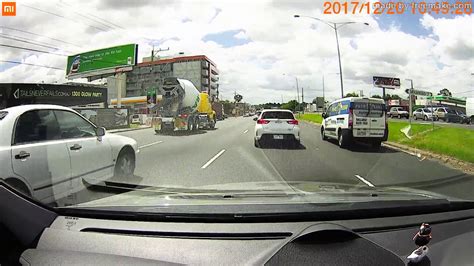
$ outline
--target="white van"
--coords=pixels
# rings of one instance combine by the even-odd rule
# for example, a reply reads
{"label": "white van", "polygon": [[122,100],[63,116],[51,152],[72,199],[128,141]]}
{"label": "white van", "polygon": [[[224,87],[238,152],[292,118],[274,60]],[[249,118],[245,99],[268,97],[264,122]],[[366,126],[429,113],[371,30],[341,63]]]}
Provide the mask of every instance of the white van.
{"label": "white van", "polygon": [[474,97],[471,97],[466,99],[466,115],[468,116],[470,124],[474,124]]}
{"label": "white van", "polygon": [[337,139],[340,147],[347,147],[355,140],[371,143],[375,147],[380,147],[382,141],[386,141],[388,137],[388,129],[386,119],[386,107],[385,103],[382,99],[355,97],[350,97],[338,100],[331,103],[326,111],[323,115],[324,120],[321,126],[321,135],[323,140],[330,138]]}

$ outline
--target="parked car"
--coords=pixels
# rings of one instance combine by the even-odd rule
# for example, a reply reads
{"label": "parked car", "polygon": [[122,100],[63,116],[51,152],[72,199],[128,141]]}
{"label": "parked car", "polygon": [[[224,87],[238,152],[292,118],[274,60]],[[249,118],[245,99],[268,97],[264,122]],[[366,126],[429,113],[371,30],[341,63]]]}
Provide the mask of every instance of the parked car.
{"label": "parked car", "polygon": [[451,108],[447,107],[440,107],[436,109],[434,113],[436,118],[436,120],[442,120],[449,123],[449,122],[460,123],[463,121],[463,117],[459,115],[458,115],[457,111]]}
{"label": "parked car", "polygon": [[80,182],[84,179],[91,183],[104,181],[114,176],[129,177],[133,175],[135,167],[135,157],[138,152],[137,142],[130,138],[118,135],[106,133],[105,128],[96,126],[71,108],[53,105],[23,105],[0,110],[0,165],[0,178],[24,193],[46,203],[55,201],[81,189]]}
{"label": "parked car", "polygon": [[386,141],[388,137],[388,129],[385,117],[386,115],[386,108],[383,99],[372,98],[350,97],[338,100],[330,104],[326,113],[323,113],[324,120],[321,126],[321,136],[323,140],[330,138],[336,139],[340,147],[345,147],[349,146],[356,140],[370,143],[375,147],[380,147],[382,141]]}
{"label": "parked car", "polygon": [[259,116],[253,119],[257,122],[255,126],[255,134],[254,143],[256,147],[260,147],[261,143],[267,140],[285,141],[292,141],[298,144],[300,143],[300,133],[299,122],[295,118],[292,112],[288,110],[280,109],[273,109],[269,110],[263,110]]}
{"label": "parked car", "polygon": [[413,116],[415,120],[420,119],[422,119],[426,121],[428,120],[432,120],[433,118],[433,116],[430,108],[418,108],[413,112]]}
{"label": "parked car", "polygon": [[393,117],[404,118],[409,118],[409,113],[402,107],[391,107],[390,111],[386,114],[390,117],[393,118]]}
{"label": "parked car", "polygon": [[470,116],[469,118],[464,112],[457,110],[456,111],[457,114],[461,119],[460,123],[463,124],[465,123],[468,124],[471,122]]}

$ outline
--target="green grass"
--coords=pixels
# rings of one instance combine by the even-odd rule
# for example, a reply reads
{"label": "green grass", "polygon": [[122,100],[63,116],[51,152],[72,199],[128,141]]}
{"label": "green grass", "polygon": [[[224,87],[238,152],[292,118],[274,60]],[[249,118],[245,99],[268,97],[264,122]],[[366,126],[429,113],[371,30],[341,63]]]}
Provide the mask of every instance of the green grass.
{"label": "green grass", "polygon": [[299,114],[297,115],[297,119],[298,119],[306,121],[313,122],[321,124],[323,119],[322,118],[321,114],[316,114],[313,113],[309,114]]}
{"label": "green grass", "polygon": [[[432,130],[432,124],[412,124],[410,135],[413,139],[408,139],[400,130],[408,125],[408,122],[388,121],[389,131],[389,136],[388,141],[398,143],[423,150],[425,150],[440,154],[447,155],[468,162],[474,163],[474,130],[463,128],[459,128],[446,126],[442,127],[437,126]],[[308,121],[318,123],[322,123],[322,118],[320,114],[301,114],[297,116],[297,118],[304,121]]]}
{"label": "green grass", "polygon": [[450,127],[443,127],[435,126],[434,130],[431,130],[433,125],[428,125],[412,124],[411,131],[412,139],[409,139],[399,130],[408,125],[408,122],[389,122],[389,141],[395,142],[423,150],[431,151],[436,153],[450,156],[468,162],[474,163],[474,131],[469,129]]}
{"label": "green grass", "polygon": [[140,125],[138,124],[130,124],[130,128],[139,128]]}

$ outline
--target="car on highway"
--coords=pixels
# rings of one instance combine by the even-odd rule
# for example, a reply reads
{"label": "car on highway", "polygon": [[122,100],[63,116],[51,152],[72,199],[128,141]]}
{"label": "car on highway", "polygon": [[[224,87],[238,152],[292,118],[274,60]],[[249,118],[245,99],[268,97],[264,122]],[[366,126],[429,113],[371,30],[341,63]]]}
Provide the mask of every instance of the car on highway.
{"label": "car on highway", "polygon": [[400,119],[401,118],[409,118],[409,113],[402,107],[391,107],[389,112],[386,114],[391,118],[392,118],[396,117]]}
{"label": "car on highway", "polygon": [[255,132],[254,143],[257,148],[262,144],[262,142],[274,140],[275,141],[289,141],[298,144],[300,143],[300,133],[299,122],[295,118],[292,112],[288,110],[282,109],[271,109],[267,110],[262,110],[259,116],[253,119],[256,121],[255,128]]}
{"label": "car on highway", "polygon": [[129,177],[134,174],[135,164],[135,157],[139,150],[135,140],[128,137],[107,133],[104,127],[98,127],[72,109],[65,107],[53,105],[23,105],[0,110],[0,174],[0,179],[25,193],[45,202],[52,202],[72,192],[79,187],[77,183],[84,178],[93,183],[109,179],[114,176]]}
{"label": "car on highway", "polygon": [[430,108],[417,108],[413,113],[413,117],[415,120],[420,119],[422,119],[426,121],[428,120],[432,120],[433,116]]}
{"label": "car on highway", "polygon": [[388,137],[388,128],[386,118],[386,107],[385,103],[382,99],[374,98],[350,97],[337,100],[330,104],[326,112],[322,115],[324,120],[321,126],[321,136],[323,140],[330,138],[337,140],[340,147],[350,147],[354,140],[371,143],[374,147],[380,147],[382,141],[386,141]]}

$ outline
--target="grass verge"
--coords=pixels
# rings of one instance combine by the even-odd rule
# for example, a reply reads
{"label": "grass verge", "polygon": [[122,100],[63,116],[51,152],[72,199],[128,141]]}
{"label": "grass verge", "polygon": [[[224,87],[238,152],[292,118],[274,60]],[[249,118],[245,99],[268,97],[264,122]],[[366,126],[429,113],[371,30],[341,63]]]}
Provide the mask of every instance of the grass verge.
{"label": "grass verge", "polygon": [[[405,145],[419,149],[453,157],[468,162],[474,163],[474,131],[470,129],[444,126],[443,127],[435,126],[434,130],[432,130],[432,125],[426,124],[412,124],[410,134],[413,138],[409,139],[400,130],[408,125],[408,122],[388,121],[389,135],[388,141]],[[304,121],[319,123],[323,122],[320,114],[301,114],[297,116],[297,118]]]}
{"label": "grass verge", "polygon": [[310,114],[299,114],[297,115],[297,119],[321,124],[323,119],[322,118],[321,114],[316,114],[312,113]]}

